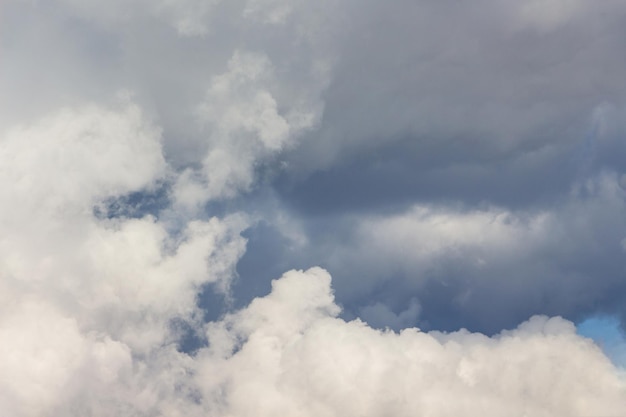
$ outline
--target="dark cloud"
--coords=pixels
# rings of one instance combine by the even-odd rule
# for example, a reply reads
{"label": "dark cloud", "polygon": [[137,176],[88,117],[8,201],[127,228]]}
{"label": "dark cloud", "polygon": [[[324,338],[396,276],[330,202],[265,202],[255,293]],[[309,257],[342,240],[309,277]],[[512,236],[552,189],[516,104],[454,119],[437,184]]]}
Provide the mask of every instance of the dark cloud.
{"label": "dark cloud", "polygon": [[526,207],[553,203],[577,178],[579,164],[574,161],[576,146],[565,146],[557,147],[547,144],[537,149],[521,150],[504,155],[490,154],[489,145],[468,139],[440,142],[410,138],[379,147],[373,150],[344,158],[330,168],[315,172],[300,181],[294,181],[287,174],[277,180],[276,186],[286,204],[305,214],[331,214],[341,212],[391,211],[405,208],[413,203],[444,202],[474,206],[487,203],[513,207]]}
{"label": "dark cloud", "polygon": [[[284,153],[285,169],[272,184],[289,213],[306,230],[311,242],[298,254],[285,254],[281,242],[267,240],[281,259],[308,259],[311,264],[324,263],[334,274],[338,299],[355,313],[376,301],[399,313],[415,295],[420,299],[422,320],[430,326],[451,329],[463,326],[491,333],[512,326],[532,313],[560,314],[577,320],[622,295],[623,196],[615,185],[626,168],[623,116],[625,92],[621,75],[626,66],[623,56],[614,53],[623,45],[625,10],[614,1],[592,10],[582,2],[565,3],[554,1],[549,5],[482,2],[478,4],[406,2],[394,7],[364,2],[338,32],[336,64],[325,98],[325,110],[319,128],[305,136],[300,145]],[[477,267],[463,248],[442,256],[426,267],[407,267],[403,255],[372,253],[353,255],[380,235],[360,236],[355,230],[370,216],[400,217],[416,205],[444,208],[462,216],[470,212],[489,212],[492,205],[521,218],[548,214],[552,219],[543,239],[520,244],[521,255],[500,260],[494,255],[487,266]],[[599,191],[602,182],[612,182],[613,191]],[[489,256],[490,249],[485,247],[481,256]]]}
{"label": "dark cloud", "polygon": [[[560,315],[577,320],[601,310],[601,305],[614,313],[621,311],[617,305],[624,302],[624,243],[626,224],[624,214],[626,194],[619,185],[620,174],[599,174],[579,182],[577,170],[570,170],[567,192],[555,186],[552,195],[532,195],[532,202],[506,201],[509,208],[489,206],[488,201],[453,200],[453,205],[419,208],[418,198],[372,199],[375,203],[369,205],[366,199],[345,204],[348,196],[356,195],[367,186],[353,181],[362,190],[339,190],[331,188],[340,180],[328,181],[329,187],[317,190],[316,198],[311,198],[307,209],[291,213],[303,226],[310,241],[305,245],[290,251],[276,228],[273,232],[264,224],[262,234],[270,235],[250,247],[239,265],[258,259],[254,269],[256,275],[272,274],[266,265],[300,266],[307,263],[323,265],[333,273],[338,300],[345,308],[345,317],[359,316],[361,310],[378,302],[399,314],[416,298],[422,308],[414,323],[426,328],[453,330],[460,327],[490,333],[512,327],[531,314]],[[333,195],[329,189],[338,196],[335,205],[324,201],[325,192]],[[243,276],[252,278],[249,267],[239,269]],[[418,204],[417,212],[410,204]],[[267,265],[261,259],[271,259]]]}

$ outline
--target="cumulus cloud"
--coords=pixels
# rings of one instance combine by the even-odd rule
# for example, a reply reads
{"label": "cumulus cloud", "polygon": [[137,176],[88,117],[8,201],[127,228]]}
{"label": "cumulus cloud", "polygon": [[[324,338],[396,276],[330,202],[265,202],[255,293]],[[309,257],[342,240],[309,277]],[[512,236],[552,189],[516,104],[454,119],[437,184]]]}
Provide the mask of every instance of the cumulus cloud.
{"label": "cumulus cloud", "polygon": [[200,387],[223,401],[211,412],[224,415],[269,415],[284,414],[300,416],[317,415],[417,415],[450,416],[543,415],[547,416],[620,415],[625,405],[624,382],[617,371],[590,340],[577,336],[571,323],[559,318],[534,317],[517,328],[491,338],[463,331],[446,334],[408,329],[398,333],[374,330],[359,320],[347,322],[337,318],[338,308],[333,302],[328,274],[319,268],[304,272],[292,271],[272,283],[272,291],[268,296],[254,300],[247,308],[211,325],[207,331],[213,346],[198,355],[200,370],[197,377]]}
{"label": "cumulus cloud", "polygon": [[[617,0],[593,6],[578,0],[527,1],[425,2],[234,0],[31,1],[7,0],[0,14],[0,45],[4,55],[0,89],[0,263],[0,407],[8,416],[230,416],[267,415],[594,416],[620,416],[626,408],[625,377],[592,341],[576,334],[572,320],[596,312],[623,314],[624,183],[624,61],[621,55],[625,10]],[[201,307],[210,291],[227,307],[213,316]],[[467,325],[488,335],[458,328]]]}
{"label": "cumulus cloud", "polygon": [[448,417],[463,412],[468,415],[619,416],[624,408],[626,385],[623,378],[592,341],[576,335],[573,324],[562,319],[536,316],[516,329],[491,338],[462,330],[448,334],[407,329],[399,333],[375,330],[358,320],[349,322],[336,318],[340,308],[334,303],[328,273],[318,268],[305,271],[292,271],[273,282],[271,294],[253,301],[248,307],[207,326],[206,334],[210,343],[192,358],[163,345],[146,357],[105,335],[82,334],[76,321],[38,303],[24,303],[12,314],[3,316],[3,372],[17,376],[6,380],[3,387],[3,407],[18,416],[45,415],[105,415],[116,412],[126,415],[230,415],[234,416],[287,414],[292,415],[410,415],[421,413]]}
{"label": "cumulus cloud", "polygon": [[596,315],[588,318],[582,322],[577,327],[578,333],[594,339],[611,360],[618,366],[622,368],[626,367],[626,335],[620,325],[620,319],[614,316],[608,316]]}
{"label": "cumulus cloud", "polygon": [[[2,197],[2,240],[0,246],[2,286],[2,314],[0,321],[2,340],[2,408],[12,415],[29,416],[91,413],[95,415],[118,414],[116,407],[153,408],[159,394],[149,392],[141,378],[150,379],[163,372],[162,384],[175,369],[163,368],[157,364],[184,361],[175,347],[178,339],[172,320],[198,321],[195,297],[201,284],[214,282],[225,287],[245,243],[239,234],[245,224],[243,219],[235,217],[191,221],[173,235],[169,225],[150,215],[137,217],[99,215],[97,208],[116,198],[155,187],[167,175],[167,167],[162,155],[159,130],[145,120],[136,106],[128,103],[113,109],[90,106],[79,110],[67,109],[54,114],[31,126],[17,127],[6,132],[0,140]],[[97,406],[108,402],[105,393],[112,396],[110,406]]]}
{"label": "cumulus cloud", "polygon": [[[175,197],[180,204],[187,205],[203,203],[208,200],[232,197],[250,188],[254,180],[254,170],[256,165],[269,157],[278,153],[303,131],[310,128],[318,117],[317,108],[299,108],[297,104],[279,103],[272,93],[272,86],[276,84],[271,63],[266,55],[236,51],[228,63],[228,71],[212,79],[205,101],[197,107],[196,112],[199,124],[207,131],[209,145],[201,173],[195,175],[191,169],[185,172],[175,190]],[[283,114],[279,114],[279,107],[283,109]],[[200,180],[194,180],[199,174]]]}

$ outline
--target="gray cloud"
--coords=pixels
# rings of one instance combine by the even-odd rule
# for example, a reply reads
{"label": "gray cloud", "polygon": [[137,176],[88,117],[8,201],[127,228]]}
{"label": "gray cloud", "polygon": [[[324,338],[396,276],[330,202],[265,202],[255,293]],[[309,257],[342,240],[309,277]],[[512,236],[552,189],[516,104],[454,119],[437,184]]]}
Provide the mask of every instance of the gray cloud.
{"label": "gray cloud", "polygon": [[[354,208],[351,217],[311,221],[305,216],[303,222],[311,224],[310,241],[299,253],[301,257],[319,262],[335,273],[337,295],[346,308],[355,314],[372,303],[382,302],[399,314],[415,296],[422,307],[421,315],[413,322],[422,326],[452,329],[463,326],[491,333],[510,327],[535,313],[564,315],[574,320],[596,311],[619,312],[623,301],[623,250],[625,195],[616,173],[605,173],[573,185],[568,195],[558,195],[548,200],[548,204],[528,204],[516,209],[482,204],[473,205],[415,204],[389,212],[379,208]],[[281,258],[301,262],[296,254],[283,254]],[[243,259],[253,259],[255,248],[251,247]],[[344,228],[336,228],[339,221]]]}

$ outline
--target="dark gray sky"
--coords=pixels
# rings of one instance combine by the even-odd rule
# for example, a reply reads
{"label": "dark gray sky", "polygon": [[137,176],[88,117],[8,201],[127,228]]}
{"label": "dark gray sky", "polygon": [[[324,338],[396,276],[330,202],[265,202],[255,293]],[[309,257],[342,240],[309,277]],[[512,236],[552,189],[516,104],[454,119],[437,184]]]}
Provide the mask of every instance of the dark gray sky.
{"label": "dark gray sky", "polygon": [[[285,167],[265,182],[262,197],[274,200],[268,211],[283,210],[307,240],[299,247],[279,237],[282,226],[265,222],[250,233],[249,249],[239,265],[242,282],[254,282],[257,276],[273,276],[278,265],[322,264],[333,273],[338,298],[354,316],[373,304],[382,303],[398,315],[415,299],[421,306],[421,313],[405,324],[447,329],[463,327],[492,333],[513,326],[532,314],[562,315],[576,321],[598,312],[622,314],[624,277],[624,174],[626,170],[623,73],[626,65],[622,54],[624,9],[615,2],[592,8],[582,2],[549,10],[529,6],[519,15],[512,4],[441,2],[405,2],[384,6],[365,2],[338,30],[332,50],[338,51],[329,86],[324,94],[324,112],[318,127],[274,163]],[[401,237],[376,229],[390,221],[407,222]],[[508,253],[501,253],[503,243],[512,245]],[[433,236],[445,228],[445,238]],[[422,208],[429,215],[415,215]],[[429,245],[444,248],[430,251]]]}

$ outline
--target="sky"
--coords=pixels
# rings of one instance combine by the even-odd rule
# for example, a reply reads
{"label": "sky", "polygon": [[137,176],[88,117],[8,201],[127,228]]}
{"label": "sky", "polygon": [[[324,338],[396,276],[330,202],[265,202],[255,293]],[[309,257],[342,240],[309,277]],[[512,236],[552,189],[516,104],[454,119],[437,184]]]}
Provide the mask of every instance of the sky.
{"label": "sky", "polygon": [[622,417],[626,409],[626,67],[626,6],[622,0],[437,0],[109,0],[4,0],[0,5],[0,408],[7,417],[86,416],[336,417],[341,416]]}

